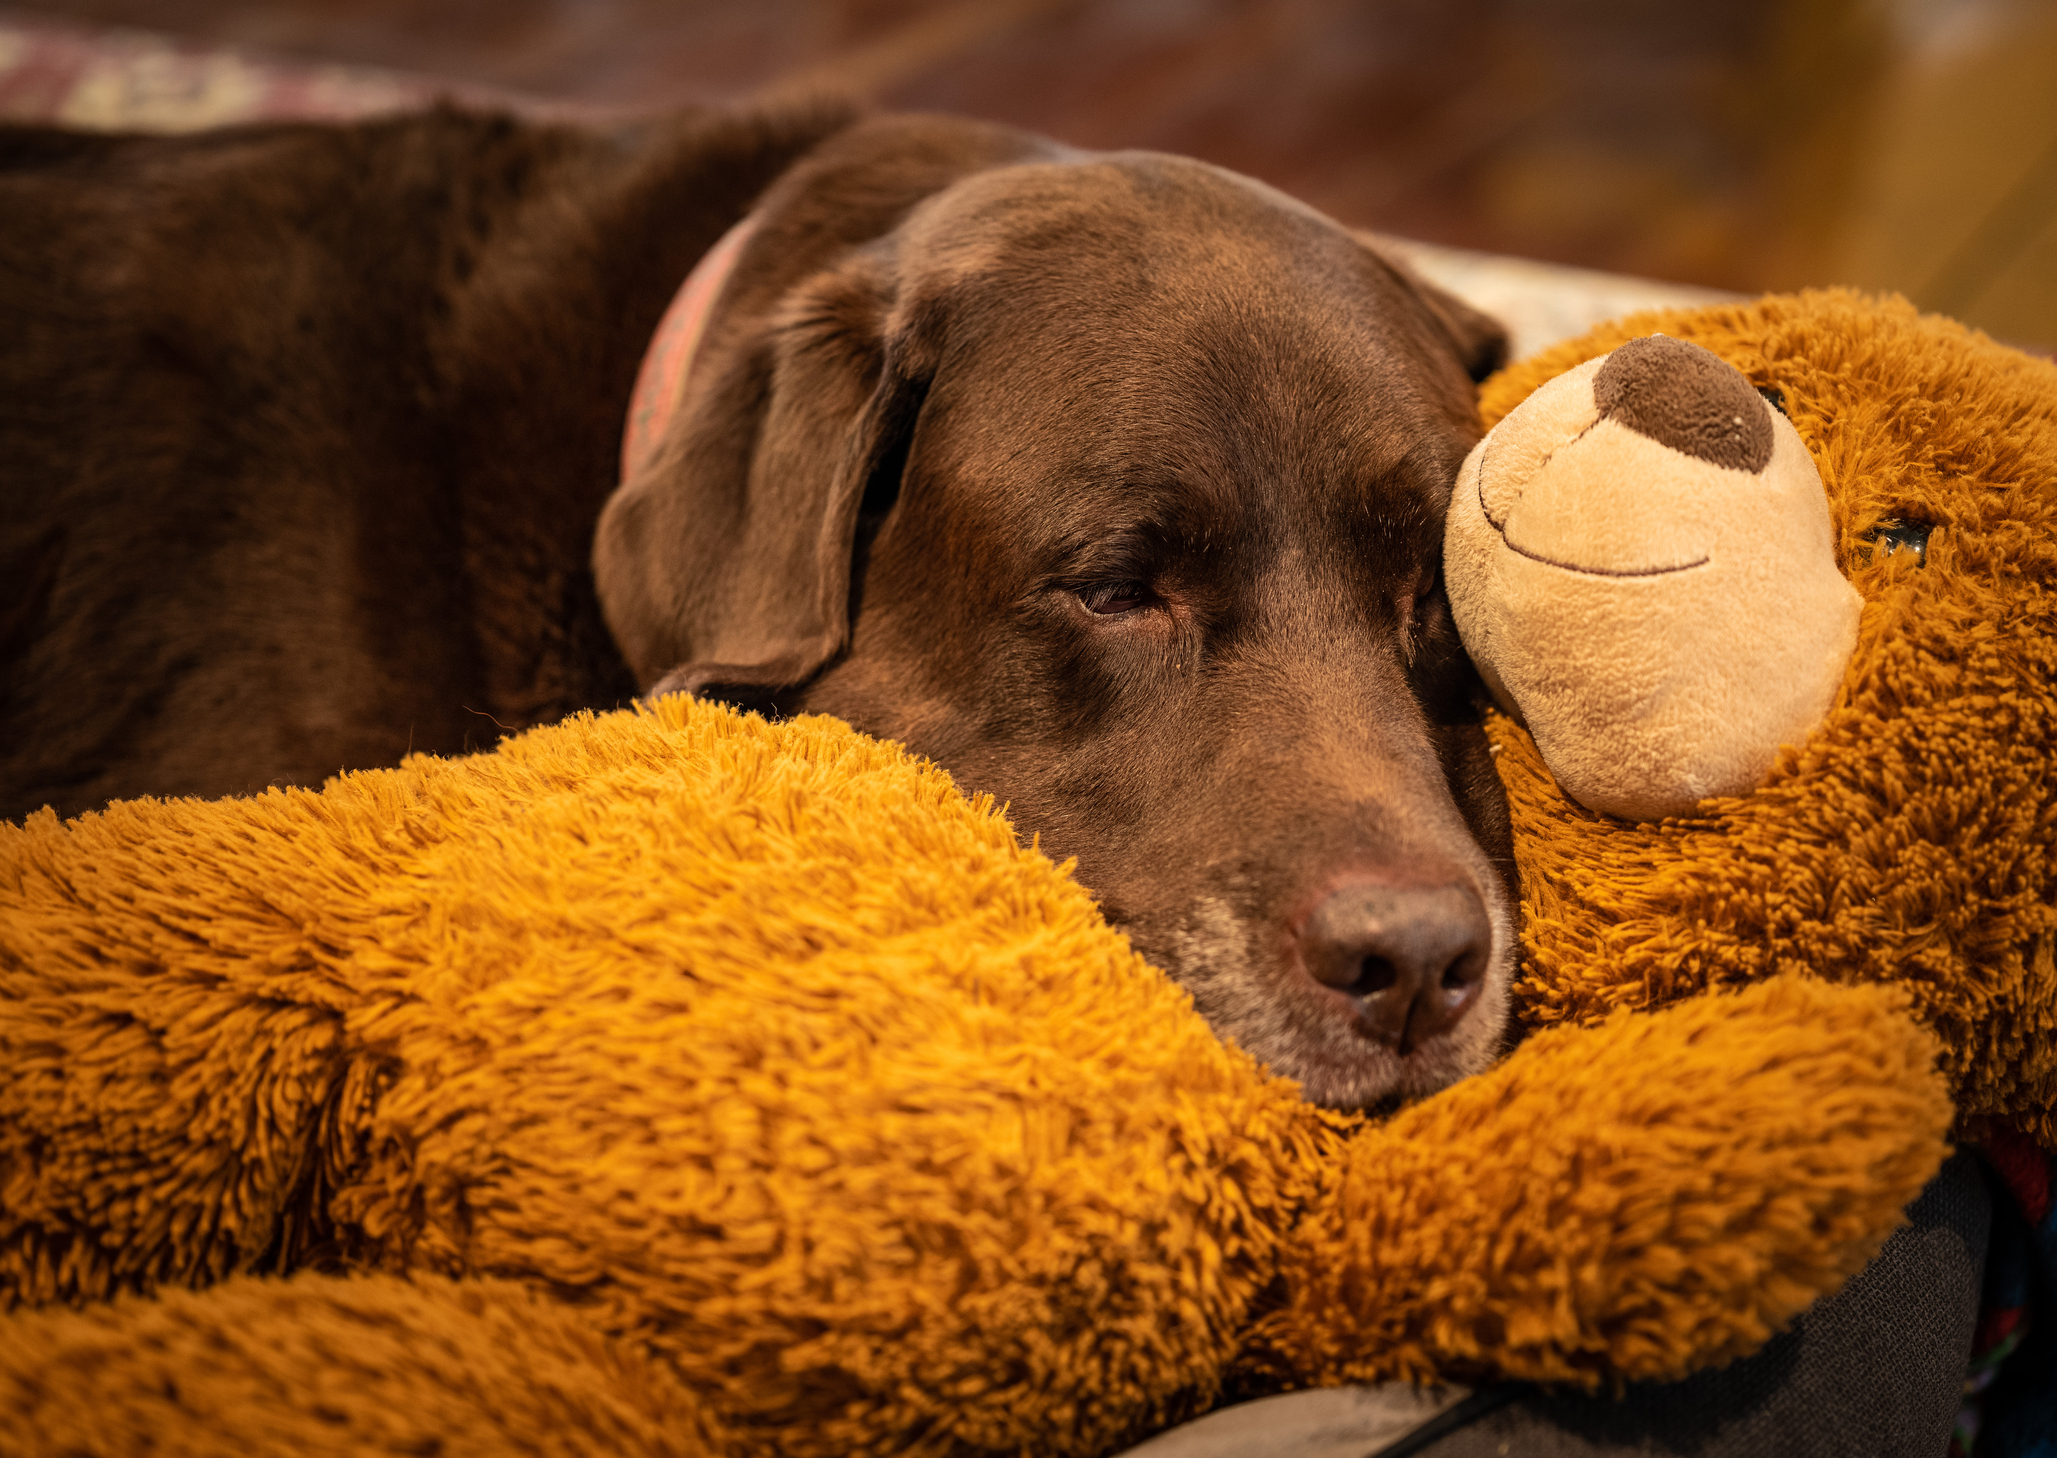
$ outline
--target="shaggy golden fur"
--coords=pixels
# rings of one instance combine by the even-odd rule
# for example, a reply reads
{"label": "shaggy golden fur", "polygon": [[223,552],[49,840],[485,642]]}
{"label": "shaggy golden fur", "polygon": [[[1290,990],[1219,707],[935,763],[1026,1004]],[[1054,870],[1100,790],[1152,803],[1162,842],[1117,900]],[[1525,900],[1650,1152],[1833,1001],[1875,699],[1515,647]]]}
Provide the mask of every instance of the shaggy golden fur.
{"label": "shaggy golden fur", "polygon": [[[1537,1037],[1501,1067],[1374,1126],[1320,1110],[1213,1035],[1182,992],[1136,956],[1073,882],[935,770],[823,718],[774,726],[680,697],[528,734],[483,757],[429,760],[244,800],[123,803],[65,825],[48,813],[0,833],[0,1053],[13,1075],[0,1092],[0,1277],[11,1301],[37,1306],[220,1281],[218,1321],[245,1334],[173,1400],[155,1386],[168,1316],[39,1316],[8,1331],[0,1409],[56,1446],[118,1451],[106,1434],[212,1422],[221,1387],[261,1388],[282,1350],[315,1350],[349,1291],[252,1277],[310,1267],[512,1281],[677,1376],[739,1454],[1099,1452],[1208,1403],[1239,1356],[1274,1382],[1384,1375],[1661,1376],[1746,1350],[1865,1262],[1941,1159],[1948,1106],[1900,992],[1782,979],[1737,996]],[[377,1452],[396,1385],[441,1389],[444,1366],[351,1385],[310,1360],[305,1375]],[[467,1379],[561,1388],[584,1346],[542,1327]],[[366,1302],[474,1306],[435,1321],[463,1325],[501,1296],[381,1280]],[[89,1364],[100,1396],[75,1402]]]}

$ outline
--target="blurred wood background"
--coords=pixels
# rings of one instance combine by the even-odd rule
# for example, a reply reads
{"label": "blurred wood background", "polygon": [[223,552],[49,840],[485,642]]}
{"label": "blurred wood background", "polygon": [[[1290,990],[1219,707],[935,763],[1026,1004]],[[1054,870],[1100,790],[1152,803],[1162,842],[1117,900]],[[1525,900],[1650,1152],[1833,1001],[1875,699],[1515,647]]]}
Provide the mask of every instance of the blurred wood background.
{"label": "blurred wood background", "polygon": [[1452,245],[1742,291],[1834,282],[1897,290],[2018,344],[2057,345],[2057,0],[1135,0],[88,0],[42,0],[6,14],[143,28],[278,57],[393,68],[491,89],[612,107],[744,98],[772,88],[823,85],[855,90],[889,107],[950,110],[1013,122],[1087,146],[1142,146],[1197,155],[1266,179],[1350,223]]}

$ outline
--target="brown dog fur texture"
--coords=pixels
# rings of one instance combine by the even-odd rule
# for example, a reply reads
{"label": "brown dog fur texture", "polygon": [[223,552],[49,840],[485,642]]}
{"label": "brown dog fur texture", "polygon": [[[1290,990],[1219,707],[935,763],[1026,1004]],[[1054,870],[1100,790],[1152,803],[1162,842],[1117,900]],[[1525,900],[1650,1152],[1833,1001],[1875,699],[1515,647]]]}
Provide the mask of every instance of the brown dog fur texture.
{"label": "brown dog fur texture", "polygon": [[[1476,432],[1469,381],[1497,359],[1498,331],[1307,208],[1218,168],[1153,154],[1083,154],[995,126],[928,118],[851,119],[826,110],[588,130],[449,111],[344,127],[270,126],[175,141],[0,130],[0,426],[12,500],[0,533],[0,813],[79,812],[118,795],[233,792],[490,743],[501,731],[679,686],[783,712],[828,712],[933,757],[1064,857],[1145,952],[1185,982],[1215,1026],[1332,1104],[1425,1092],[1484,1064],[1499,1042],[1512,949],[1505,815],[1437,574],[1445,495]],[[657,316],[697,256],[753,205],[760,221],[713,315],[687,397],[649,466],[609,499],[630,382]],[[1444,1022],[1378,1016],[1378,992],[1318,969],[1364,952],[1334,907],[1465,905],[1467,979]]]}

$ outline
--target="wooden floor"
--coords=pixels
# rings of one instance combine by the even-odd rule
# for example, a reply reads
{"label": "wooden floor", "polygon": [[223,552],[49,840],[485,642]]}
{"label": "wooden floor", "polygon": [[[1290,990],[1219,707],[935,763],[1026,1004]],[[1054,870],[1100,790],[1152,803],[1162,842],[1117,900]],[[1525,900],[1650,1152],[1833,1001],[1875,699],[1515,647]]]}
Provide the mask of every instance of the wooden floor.
{"label": "wooden floor", "polygon": [[2057,0],[1153,0],[285,0],[42,0],[15,13],[138,26],[280,55],[392,67],[541,96],[636,107],[818,84],[854,89],[886,105],[987,115],[1091,146],[1143,146],[1197,155],[1264,178],[1350,222],[1446,243],[1746,291],[1832,281],[1899,290],[2018,343],[2057,345]]}

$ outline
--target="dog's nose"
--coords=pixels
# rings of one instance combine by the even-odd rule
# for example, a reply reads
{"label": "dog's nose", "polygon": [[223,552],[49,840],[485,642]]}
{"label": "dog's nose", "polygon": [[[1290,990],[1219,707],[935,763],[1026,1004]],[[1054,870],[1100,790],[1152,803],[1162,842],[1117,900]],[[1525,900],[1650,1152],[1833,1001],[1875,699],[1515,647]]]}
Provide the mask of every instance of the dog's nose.
{"label": "dog's nose", "polygon": [[1300,949],[1309,973],[1319,982],[1356,998],[1368,1023],[1380,1039],[1406,1054],[1425,1040],[1454,1026],[1477,1000],[1491,955],[1492,927],[1480,897],[1465,885],[1408,887],[1363,883],[1343,886],[1318,903],[1299,928]]}

